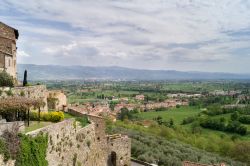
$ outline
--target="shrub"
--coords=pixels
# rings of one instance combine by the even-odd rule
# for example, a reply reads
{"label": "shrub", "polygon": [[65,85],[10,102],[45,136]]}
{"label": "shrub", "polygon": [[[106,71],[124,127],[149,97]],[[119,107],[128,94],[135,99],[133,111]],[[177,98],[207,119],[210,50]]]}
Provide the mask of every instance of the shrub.
{"label": "shrub", "polygon": [[234,148],[232,152],[232,155],[235,159],[246,162],[246,163],[250,163],[250,143],[248,142],[241,142],[237,144]]}
{"label": "shrub", "polygon": [[[64,113],[60,111],[53,111],[49,112],[41,112],[40,115],[40,120],[45,121],[58,122],[63,120],[64,118]],[[37,111],[32,111],[30,114],[30,120],[33,120],[38,121],[39,119],[39,115]]]}
{"label": "shrub", "polygon": [[91,143],[89,139],[87,142],[87,146],[90,147]]}
{"label": "shrub", "polygon": [[54,111],[56,112],[52,112],[48,113],[52,116],[51,117],[50,121],[54,122],[58,122],[63,120],[64,118],[64,113],[60,111]]}
{"label": "shrub", "polygon": [[9,90],[5,92],[7,96],[13,96],[13,92],[10,90],[12,89]]}
{"label": "shrub", "polygon": [[20,93],[20,97],[21,95],[22,97],[26,95],[25,94],[24,91],[21,91]]}
{"label": "shrub", "polygon": [[231,120],[234,120],[232,121],[237,120],[238,120],[239,116],[239,114],[236,110],[235,112],[231,114]]}
{"label": "shrub", "polygon": [[191,116],[193,117],[188,117],[183,119],[182,124],[182,125],[189,124],[196,120],[196,117]]}
{"label": "shrub", "polygon": [[239,118],[239,122],[246,124],[250,124],[250,116],[248,115],[244,115],[246,116],[240,116]]}
{"label": "shrub", "polygon": [[214,119],[208,118],[206,119],[201,121],[200,125],[205,128],[209,128],[214,130],[225,131],[233,133],[237,133],[241,135],[246,135],[247,131],[247,128],[239,123],[238,121],[230,121],[226,126],[225,122],[224,122],[219,119]]}
{"label": "shrub", "polygon": [[89,122],[87,116],[82,116],[84,117],[78,117],[77,116],[76,121],[80,122],[80,125],[83,127],[87,125],[88,123],[89,125]]}
{"label": "shrub", "polygon": [[0,72],[0,88],[2,86],[13,87],[14,86],[14,82],[13,77],[8,74],[7,72],[3,71],[4,72]]}

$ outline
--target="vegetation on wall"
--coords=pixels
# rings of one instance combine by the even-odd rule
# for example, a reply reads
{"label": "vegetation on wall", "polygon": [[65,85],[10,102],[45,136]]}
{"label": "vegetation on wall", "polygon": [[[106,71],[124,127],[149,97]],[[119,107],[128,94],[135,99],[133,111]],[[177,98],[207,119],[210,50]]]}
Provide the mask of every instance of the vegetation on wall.
{"label": "vegetation on wall", "polygon": [[10,76],[7,72],[3,71],[4,72],[0,72],[0,87],[6,86],[7,87],[13,87],[14,86],[14,82],[12,76]]}
{"label": "vegetation on wall", "polygon": [[48,143],[48,135],[45,135],[41,133],[41,134],[38,135],[34,137],[29,136],[22,134],[20,136],[20,150],[16,160],[16,166],[46,166],[48,165],[48,161],[46,159],[46,154]]}
{"label": "vegetation on wall", "polygon": [[81,117],[76,117],[75,120],[79,122],[80,122],[81,127],[85,127],[86,125],[90,123],[88,120],[87,116],[83,116]]}
{"label": "vegetation on wall", "polygon": [[10,153],[8,149],[7,148],[5,140],[1,139],[0,140],[0,154],[2,154],[4,158],[4,162],[5,161],[9,160],[10,156]]}

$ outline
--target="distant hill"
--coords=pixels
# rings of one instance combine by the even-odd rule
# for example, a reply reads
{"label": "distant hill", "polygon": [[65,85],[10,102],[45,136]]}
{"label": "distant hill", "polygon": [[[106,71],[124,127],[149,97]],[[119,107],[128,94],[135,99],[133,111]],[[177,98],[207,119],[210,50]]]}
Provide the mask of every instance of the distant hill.
{"label": "distant hill", "polygon": [[214,79],[227,79],[225,80],[234,79],[250,79],[250,74],[242,74],[220,73],[198,72],[184,72],[172,70],[156,70],[136,69],[120,67],[101,67],[79,66],[69,66],[47,65],[20,64],[16,67],[18,68],[18,76],[21,81],[22,79],[24,70],[27,69],[28,73],[28,80],[63,80],[78,79],[91,80],[89,79],[96,80],[203,80],[205,79],[209,80]]}

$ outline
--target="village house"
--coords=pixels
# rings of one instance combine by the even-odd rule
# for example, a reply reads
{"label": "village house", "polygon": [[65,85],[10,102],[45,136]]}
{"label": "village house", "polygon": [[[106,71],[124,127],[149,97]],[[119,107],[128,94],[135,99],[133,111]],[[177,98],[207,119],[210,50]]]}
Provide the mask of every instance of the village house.
{"label": "village house", "polygon": [[15,80],[17,79],[16,66],[16,49],[17,51],[16,43],[17,38],[18,40],[19,35],[18,30],[15,29],[1,22],[0,23],[0,71],[5,71],[12,76]]}
{"label": "village house", "polygon": [[47,99],[52,99],[50,98],[56,99],[52,109],[59,110],[57,111],[65,110],[67,106],[67,98],[66,96],[62,91],[58,90],[51,90],[47,92]]}
{"label": "village house", "polygon": [[179,93],[175,94],[168,94],[167,96],[170,98],[176,98],[180,97],[187,98],[198,98],[202,96],[201,94],[188,94],[182,93]]}
{"label": "village house", "polygon": [[136,95],[135,98],[137,100],[141,100],[142,102],[145,98],[145,96],[143,95]]}

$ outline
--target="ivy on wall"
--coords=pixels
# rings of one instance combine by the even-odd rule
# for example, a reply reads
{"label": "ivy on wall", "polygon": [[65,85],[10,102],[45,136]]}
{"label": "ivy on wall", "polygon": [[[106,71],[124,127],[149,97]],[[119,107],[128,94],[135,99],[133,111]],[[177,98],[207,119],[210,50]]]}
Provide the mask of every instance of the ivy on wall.
{"label": "ivy on wall", "polygon": [[0,138],[0,154],[3,155],[4,159],[4,161],[7,161],[10,157],[10,153],[6,146],[6,144],[4,140]]}
{"label": "ivy on wall", "polygon": [[29,136],[22,134],[20,136],[20,150],[16,160],[16,166],[46,166],[48,165],[48,161],[46,159],[46,153],[48,145],[48,136],[47,134],[45,135],[41,133],[34,137]]}

